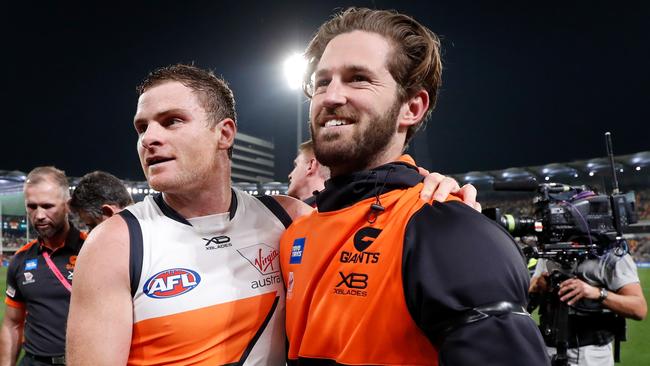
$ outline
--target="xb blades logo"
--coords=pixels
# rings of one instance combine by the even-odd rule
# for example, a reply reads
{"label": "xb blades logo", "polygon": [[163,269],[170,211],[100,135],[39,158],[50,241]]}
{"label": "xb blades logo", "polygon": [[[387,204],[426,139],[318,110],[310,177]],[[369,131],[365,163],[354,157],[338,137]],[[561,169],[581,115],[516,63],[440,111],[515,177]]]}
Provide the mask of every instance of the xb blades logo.
{"label": "xb blades logo", "polygon": [[207,250],[211,250],[223,248],[232,246],[230,238],[227,236],[216,236],[218,237],[213,237],[209,239],[205,238],[201,238],[206,241],[205,245],[205,249]]}
{"label": "xb blades logo", "polygon": [[342,272],[338,272],[342,280],[335,286],[338,287],[344,285],[349,288],[356,289],[365,289],[367,286],[368,275],[361,273],[351,273],[346,275]]}
{"label": "xb blades logo", "polygon": [[383,229],[379,229],[370,227],[365,227],[356,232],[353,240],[355,248],[359,251],[362,252],[370,246],[379,235]]}

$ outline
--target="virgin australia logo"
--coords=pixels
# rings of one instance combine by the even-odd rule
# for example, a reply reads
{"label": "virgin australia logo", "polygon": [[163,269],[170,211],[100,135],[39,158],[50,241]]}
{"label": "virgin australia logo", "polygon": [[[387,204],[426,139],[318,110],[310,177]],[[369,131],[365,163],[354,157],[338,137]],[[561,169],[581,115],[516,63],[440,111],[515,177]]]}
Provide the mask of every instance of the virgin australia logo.
{"label": "virgin australia logo", "polygon": [[260,274],[265,275],[280,272],[279,251],[278,249],[262,243],[244,248],[242,248],[237,250],[239,254],[249,262]]}

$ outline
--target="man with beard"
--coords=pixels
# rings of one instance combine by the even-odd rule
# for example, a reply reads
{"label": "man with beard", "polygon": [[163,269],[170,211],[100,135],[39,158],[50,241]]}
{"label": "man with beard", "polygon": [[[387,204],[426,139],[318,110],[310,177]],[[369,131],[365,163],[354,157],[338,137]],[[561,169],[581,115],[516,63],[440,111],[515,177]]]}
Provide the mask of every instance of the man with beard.
{"label": "man with beard", "polygon": [[421,201],[418,197],[422,180],[411,157],[403,154],[406,145],[434,107],[441,80],[441,67],[438,38],[429,30],[410,17],[395,12],[352,8],[336,16],[321,26],[305,52],[309,64],[305,92],[311,97],[310,124],[316,159],[330,168],[332,177],[316,197],[317,211],[295,221],[282,237],[280,255],[287,292],[287,327],[289,365],[353,364],[394,365],[545,365],[549,362],[537,327],[525,309],[529,279],[522,254],[514,241],[501,227],[477,212],[453,199],[445,203]]}
{"label": "man with beard", "polygon": [[313,148],[313,142],[310,140],[301,144],[298,150],[298,154],[294,161],[294,168],[289,175],[289,185],[287,194],[292,197],[299,199],[311,206],[315,206],[315,194],[324,188],[324,182],[330,177],[329,169],[325,166],[319,163],[315,158]]}
{"label": "man with beard", "polygon": [[[148,197],[105,221],[92,232],[79,257],[70,313],[67,354],[70,365],[166,365],[170,364],[185,365],[284,365],[286,360],[284,326],[285,294],[279,267],[279,237],[292,220],[313,210],[299,200],[285,196],[253,197],[231,187],[231,154],[236,128],[235,99],[226,82],[210,72],[189,65],[173,65],[152,71],[138,89],[139,98],[133,123],[138,136],[137,150],[144,173],[150,186],[161,193]],[[448,181],[437,189],[448,192],[453,189]],[[470,190],[465,190],[466,195],[475,197]]]}
{"label": "man with beard", "polygon": [[77,256],[85,238],[85,234],[79,232],[68,220],[69,185],[64,172],[51,166],[34,168],[27,176],[24,186],[25,205],[29,220],[38,234],[38,238],[19,249],[11,262],[7,273],[6,310],[0,334],[0,365],[14,365],[20,352],[21,342],[25,352],[21,365],[65,365],[65,335],[70,297],[70,290]]}

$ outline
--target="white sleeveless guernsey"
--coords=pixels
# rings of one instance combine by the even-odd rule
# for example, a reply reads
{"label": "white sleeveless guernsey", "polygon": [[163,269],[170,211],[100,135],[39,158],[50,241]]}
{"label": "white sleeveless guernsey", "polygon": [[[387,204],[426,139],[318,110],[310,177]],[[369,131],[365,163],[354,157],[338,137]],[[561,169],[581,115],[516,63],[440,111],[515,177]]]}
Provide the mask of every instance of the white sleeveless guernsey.
{"label": "white sleeveless guernsey", "polygon": [[120,213],[127,223],[131,240],[130,271],[133,300],[133,331],[128,365],[285,365],[285,336],[284,329],[285,295],[279,267],[279,238],[291,219],[271,196],[256,198],[234,189],[230,213],[213,215],[186,220],[164,203],[161,195],[151,196]]}

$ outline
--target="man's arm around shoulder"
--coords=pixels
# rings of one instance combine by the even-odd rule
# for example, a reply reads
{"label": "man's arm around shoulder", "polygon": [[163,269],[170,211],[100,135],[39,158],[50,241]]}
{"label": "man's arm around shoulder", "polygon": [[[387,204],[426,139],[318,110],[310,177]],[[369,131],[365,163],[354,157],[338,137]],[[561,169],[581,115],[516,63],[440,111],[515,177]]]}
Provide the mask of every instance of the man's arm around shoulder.
{"label": "man's arm around shoulder", "polygon": [[306,215],[310,213],[314,210],[312,207],[297,199],[289,196],[281,195],[276,195],[272,196],[284,209],[293,221],[300,217]]}
{"label": "man's arm around shoulder", "polygon": [[123,365],[127,362],[131,341],[133,304],[130,290],[129,271],[129,239],[128,228],[125,221],[117,214],[103,223],[91,232],[82,249],[76,262],[70,309],[67,328],[66,355],[68,365]]}

